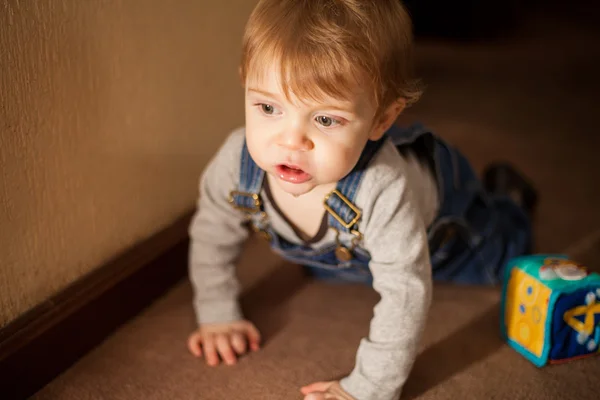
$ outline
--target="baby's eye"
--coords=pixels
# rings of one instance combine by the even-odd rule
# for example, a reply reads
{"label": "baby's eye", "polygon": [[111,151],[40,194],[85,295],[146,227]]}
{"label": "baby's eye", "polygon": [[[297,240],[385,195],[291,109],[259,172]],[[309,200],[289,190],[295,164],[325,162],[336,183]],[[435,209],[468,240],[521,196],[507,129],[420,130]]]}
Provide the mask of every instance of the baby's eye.
{"label": "baby's eye", "polygon": [[337,120],[330,117],[324,116],[317,116],[316,119],[318,123],[325,127],[330,127],[334,125],[337,125],[341,122]]}
{"label": "baby's eye", "polygon": [[268,104],[260,104],[261,109],[264,114],[271,115],[275,113],[275,109],[272,105]]}

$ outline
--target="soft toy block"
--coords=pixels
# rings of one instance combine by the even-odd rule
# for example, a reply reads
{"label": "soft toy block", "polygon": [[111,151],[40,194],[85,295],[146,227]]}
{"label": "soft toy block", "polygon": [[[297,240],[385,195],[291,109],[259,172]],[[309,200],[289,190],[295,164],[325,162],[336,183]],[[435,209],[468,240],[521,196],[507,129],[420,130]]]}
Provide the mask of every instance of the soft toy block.
{"label": "soft toy block", "polygon": [[600,274],[590,273],[586,268],[570,259],[565,255],[529,255],[511,259],[507,265],[502,292],[501,330],[509,345],[538,367],[550,364],[560,363],[593,355],[599,353],[600,333]]}

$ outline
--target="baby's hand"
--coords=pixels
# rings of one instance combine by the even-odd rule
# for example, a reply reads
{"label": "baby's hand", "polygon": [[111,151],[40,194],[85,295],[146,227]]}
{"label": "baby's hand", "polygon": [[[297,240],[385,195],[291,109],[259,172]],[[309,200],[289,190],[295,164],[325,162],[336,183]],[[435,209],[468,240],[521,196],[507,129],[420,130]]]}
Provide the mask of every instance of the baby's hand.
{"label": "baby's hand", "polygon": [[227,365],[232,365],[236,363],[237,359],[237,355],[242,355],[246,353],[248,349],[248,344],[251,351],[255,351],[259,350],[260,342],[260,334],[255,325],[246,320],[241,320],[228,323],[202,324],[199,329],[192,333],[188,340],[188,347],[191,353],[197,357],[205,356],[204,357],[208,365],[215,366],[219,364],[219,355]]}
{"label": "baby's hand", "polygon": [[338,381],[328,381],[326,382],[318,382],[302,387],[301,390],[302,394],[305,395],[304,400],[355,400],[352,396],[342,389]]}

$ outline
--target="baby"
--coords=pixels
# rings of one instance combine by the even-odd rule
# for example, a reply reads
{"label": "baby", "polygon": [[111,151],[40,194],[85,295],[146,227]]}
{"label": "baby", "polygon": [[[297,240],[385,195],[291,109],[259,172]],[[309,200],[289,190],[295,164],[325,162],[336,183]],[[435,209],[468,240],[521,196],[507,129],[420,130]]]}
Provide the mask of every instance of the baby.
{"label": "baby", "polygon": [[195,290],[194,305],[199,327],[188,339],[189,350],[196,356],[203,356],[209,365],[234,364],[240,355],[260,349],[260,332],[242,315],[238,303],[239,289],[234,266],[250,227],[263,236],[280,256],[304,266],[314,278],[370,284],[381,295],[370,324],[369,336],[362,339],[357,351],[355,367],[340,381],[317,382],[300,389],[307,399],[397,400],[414,362],[430,304],[433,279],[470,284],[497,284],[507,259],[527,252],[530,247],[530,213],[537,197],[530,185],[508,165],[489,166],[482,181],[476,176],[465,157],[420,124],[402,128],[394,124],[401,112],[420,97],[420,88],[412,73],[412,42],[410,18],[399,0],[261,0],[251,15],[245,31],[240,72],[245,92],[245,127],[232,132],[202,175],[198,208],[191,225],[190,276]]}

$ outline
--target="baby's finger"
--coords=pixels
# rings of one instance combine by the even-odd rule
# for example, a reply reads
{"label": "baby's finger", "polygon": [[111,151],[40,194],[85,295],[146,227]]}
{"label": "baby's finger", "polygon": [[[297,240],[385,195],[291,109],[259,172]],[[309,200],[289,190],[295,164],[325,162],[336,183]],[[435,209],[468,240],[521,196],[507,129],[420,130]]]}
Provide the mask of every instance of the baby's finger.
{"label": "baby's finger", "polygon": [[206,361],[209,366],[215,366],[219,364],[219,359],[215,343],[215,335],[208,335],[203,338],[203,343],[202,343]]}
{"label": "baby's finger", "polygon": [[195,333],[191,335],[190,335],[187,343],[189,351],[195,356],[198,357],[202,356],[202,352],[200,344],[201,340],[201,336],[199,334]]}
{"label": "baby's finger", "polygon": [[241,355],[245,353],[247,349],[247,345],[245,335],[244,337],[243,333],[238,332],[234,332],[230,334],[230,339],[231,345],[235,352],[239,355]]}
{"label": "baby's finger", "polygon": [[219,353],[226,364],[231,365],[236,363],[236,357],[230,343],[228,335],[224,334],[220,334],[216,336],[216,346]]}
{"label": "baby's finger", "polygon": [[246,326],[246,333],[248,337],[248,340],[250,344],[250,348],[254,351],[255,351],[259,350],[260,346],[261,337],[260,333],[256,327],[253,324],[249,323]]}

